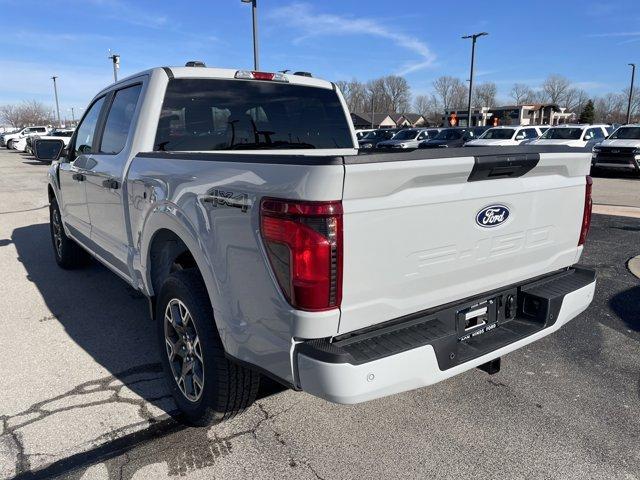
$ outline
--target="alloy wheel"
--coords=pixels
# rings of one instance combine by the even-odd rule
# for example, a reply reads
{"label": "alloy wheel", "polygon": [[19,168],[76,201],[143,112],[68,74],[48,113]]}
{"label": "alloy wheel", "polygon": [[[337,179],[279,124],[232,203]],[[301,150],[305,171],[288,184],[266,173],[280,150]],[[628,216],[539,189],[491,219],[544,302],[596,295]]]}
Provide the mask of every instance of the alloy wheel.
{"label": "alloy wheel", "polygon": [[201,344],[195,324],[189,311],[181,300],[175,298],[169,301],[165,310],[164,321],[165,347],[171,369],[174,379],[185,398],[192,402],[197,402],[202,395],[204,384],[204,363]]}

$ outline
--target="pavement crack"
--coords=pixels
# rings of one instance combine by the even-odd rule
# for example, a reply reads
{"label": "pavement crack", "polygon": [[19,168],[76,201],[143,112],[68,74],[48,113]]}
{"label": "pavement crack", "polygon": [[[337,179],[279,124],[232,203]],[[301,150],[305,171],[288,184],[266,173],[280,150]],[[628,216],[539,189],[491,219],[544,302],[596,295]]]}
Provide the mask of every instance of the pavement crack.
{"label": "pavement crack", "polygon": [[[12,415],[6,415],[0,416],[2,423],[2,436],[7,436],[15,446],[16,452],[15,466],[17,475],[29,472],[31,467],[29,457],[37,454],[25,455],[24,442],[20,430],[30,425],[44,420],[51,416],[64,412],[114,403],[128,404],[137,406],[141,421],[113,430],[107,434],[99,436],[90,442],[92,446],[106,440],[114,440],[134,428],[153,425],[158,421],[149,410],[147,403],[168,398],[170,395],[159,395],[152,399],[148,398],[122,395],[123,388],[127,388],[135,393],[135,385],[139,383],[162,378],[162,369],[160,364],[155,363],[137,366],[116,374],[83,383],[62,394],[37,402],[25,409]],[[97,400],[89,400],[90,396],[97,393],[106,393],[108,397]],[[58,457],[43,453],[36,455]]]}

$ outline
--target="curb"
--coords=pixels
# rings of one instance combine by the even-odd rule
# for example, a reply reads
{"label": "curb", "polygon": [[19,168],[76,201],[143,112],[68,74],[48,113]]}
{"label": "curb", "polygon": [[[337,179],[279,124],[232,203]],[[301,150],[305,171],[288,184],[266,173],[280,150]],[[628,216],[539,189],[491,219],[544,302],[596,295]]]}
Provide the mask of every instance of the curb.
{"label": "curb", "polygon": [[640,278],[640,255],[630,259],[628,262],[627,266],[631,273],[637,277]]}
{"label": "curb", "polygon": [[612,205],[598,204],[594,204],[592,211],[595,214],[599,214],[621,216],[636,218],[640,218],[640,207],[622,206]]}

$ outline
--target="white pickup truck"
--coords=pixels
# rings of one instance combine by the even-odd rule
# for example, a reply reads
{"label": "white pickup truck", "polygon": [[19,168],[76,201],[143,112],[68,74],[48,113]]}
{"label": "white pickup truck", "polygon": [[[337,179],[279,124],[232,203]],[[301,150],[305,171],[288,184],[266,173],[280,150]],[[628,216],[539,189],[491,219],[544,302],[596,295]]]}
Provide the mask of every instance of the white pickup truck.
{"label": "white pickup truck", "polygon": [[149,298],[163,365],[177,403],[189,423],[204,424],[229,418],[251,404],[262,374],[288,386],[337,403],[357,403],[429,385],[476,367],[496,373],[501,356],[552,333],[587,308],[594,294],[596,272],[577,267],[589,227],[591,210],[590,153],[562,146],[439,149],[359,155],[355,133],[342,95],[331,82],[303,76],[196,67],[164,67],[143,72],[109,86],[92,100],[67,149],[59,140],[42,141],[37,157],[52,160],[48,185],[53,249],[57,263],[65,269],[82,265],[89,253]]}

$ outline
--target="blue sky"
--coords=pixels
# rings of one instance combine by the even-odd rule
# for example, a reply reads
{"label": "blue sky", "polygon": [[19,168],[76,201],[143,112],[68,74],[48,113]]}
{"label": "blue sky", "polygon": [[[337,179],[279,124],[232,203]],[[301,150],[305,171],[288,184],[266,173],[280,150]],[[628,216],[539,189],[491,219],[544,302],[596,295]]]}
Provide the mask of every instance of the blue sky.
{"label": "blue sky", "polygon": [[[366,80],[390,73],[404,74],[416,94],[430,92],[432,81],[440,75],[467,76],[471,43],[460,39],[461,35],[484,30],[491,34],[478,42],[476,81],[493,81],[498,85],[500,97],[505,99],[514,81],[537,86],[550,72],[564,75],[593,95],[620,90],[628,84],[630,62],[640,62],[640,4],[639,0],[601,1],[478,1],[434,2],[330,0],[314,1],[258,0],[261,70],[273,71],[281,69],[305,70],[329,80],[356,78]],[[190,59],[204,60],[209,66],[241,68],[252,67],[251,21],[250,6],[237,0],[170,1],[80,0],[39,1],[0,0],[3,16],[0,34],[0,104],[35,98],[53,106],[51,75],[58,75],[61,114],[69,116],[69,107],[83,108],[94,94],[113,80],[108,48],[122,55],[121,77],[153,66],[180,65]]]}

